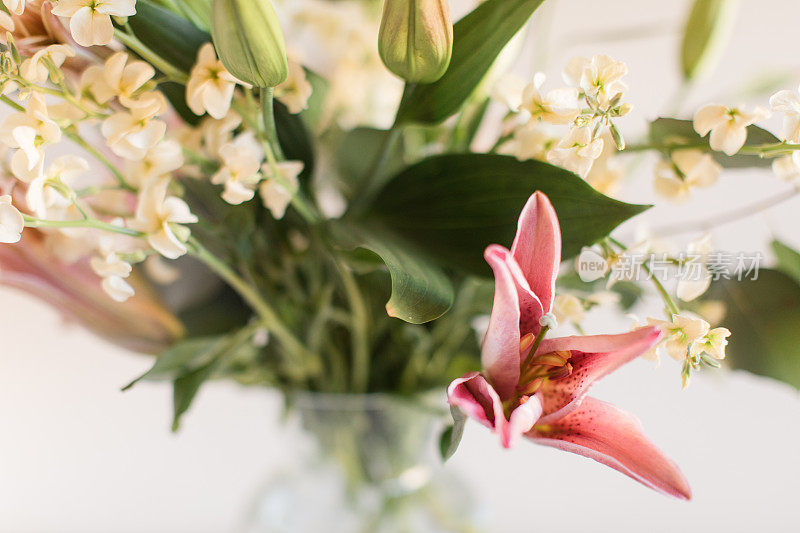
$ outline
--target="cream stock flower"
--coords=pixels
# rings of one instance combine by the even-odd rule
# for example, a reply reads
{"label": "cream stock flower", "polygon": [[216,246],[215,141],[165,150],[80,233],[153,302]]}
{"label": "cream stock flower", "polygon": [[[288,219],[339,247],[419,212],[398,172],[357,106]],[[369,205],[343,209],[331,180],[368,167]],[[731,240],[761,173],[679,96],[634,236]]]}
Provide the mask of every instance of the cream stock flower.
{"label": "cream stock flower", "polygon": [[687,247],[686,262],[683,266],[682,271],[682,275],[678,280],[676,290],[676,295],[683,301],[691,301],[697,298],[706,292],[710,286],[712,280],[712,276],[707,267],[707,263],[708,255],[714,251],[711,242],[711,237],[707,235],[690,243]]}
{"label": "cream stock flower", "polygon": [[607,109],[611,100],[615,97],[624,93],[627,89],[627,85],[621,80],[627,73],[627,67],[625,63],[614,60],[606,55],[594,55],[591,60],[583,57],[576,57],[570,60],[565,69],[563,75],[565,82],[574,87],[578,87],[586,95],[596,100],[602,109]]}
{"label": "cream stock flower", "polygon": [[223,146],[220,150],[220,154],[223,164],[219,171],[211,179],[212,183],[225,186],[221,197],[226,201],[234,206],[250,200],[254,197],[256,187],[261,178],[259,171],[263,157],[263,152],[260,148],[252,133],[248,132],[239,136],[233,141]]}
{"label": "cream stock flower", "polygon": [[90,261],[90,265],[94,272],[102,278],[102,288],[112,299],[118,302],[123,302],[133,296],[135,292],[132,286],[125,279],[132,273],[132,266],[128,263],[122,260],[116,252],[110,247],[108,241],[100,245],[98,256],[92,257]]}
{"label": "cream stock flower", "polygon": [[671,155],[671,161],[660,161],[656,167],[656,178],[654,184],[655,190],[660,194],[675,201],[682,202],[688,200],[692,189],[696,187],[707,187],[713,185],[719,177],[722,167],[713,159],[712,155],[697,149],[683,149],[674,151]]}
{"label": "cream stock flower", "polygon": [[139,94],[143,88],[155,75],[155,70],[151,65],[143,61],[135,60],[131,61],[129,55],[124,52],[117,52],[107,59],[103,67],[95,66],[89,68],[85,73],[90,90],[99,103],[105,103],[117,96],[121,104],[129,108],[147,104],[147,100],[140,101]]}
{"label": "cream stock flower", "polygon": [[772,111],[780,112],[784,114],[783,125],[783,139],[788,142],[793,143],[800,143],[800,95],[798,94],[799,88],[798,91],[782,90],[772,95],[769,101],[770,105]]}
{"label": "cream stock flower", "polygon": [[17,149],[12,157],[11,164],[12,173],[22,181],[29,182],[41,174],[44,156],[43,149],[45,145],[58,142],[61,138],[61,131],[57,124],[49,117],[48,110],[42,95],[38,93],[33,93],[30,98],[25,111],[10,114],[0,126],[0,140],[9,147]]}
{"label": "cream stock flower", "polygon": [[274,218],[282,219],[292,198],[297,192],[299,188],[299,175],[303,172],[304,164],[299,161],[284,161],[276,163],[274,170],[270,164],[266,164],[261,168],[265,178],[260,187],[259,192],[264,206],[270,211]]}
{"label": "cream stock flower", "polygon": [[555,136],[543,125],[537,122],[531,122],[520,128],[517,128],[514,132],[513,139],[510,144],[510,153],[520,160],[536,159],[537,160],[545,161],[547,157],[547,153],[558,143],[559,138]]}
{"label": "cream stock flower", "polygon": [[714,150],[723,152],[730,156],[736,154],[742,147],[746,141],[747,135],[747,126],[768,117],[769,113],[765,109],[758,107],[751,112],[745,111],[743,106],[729,108],[723,105],[711,104],[701,108],[695,113],[693,122],[695,131],[703,137],[710,132],[709,145]]}
{"label": "cream stock flower", "polygon": [[185,254],[187,250],[184,243],[188,238],[190,231],[181,224],[197,223],[198,218],[192,214],[188,206],[182,199],[168,195],[169,177],[158,177],[148,181],[139,193],[139,201],[132,227],[146,234],[146,239],[152,248],[168,259],[175,259]]}
{"label": "cream stock flower", "polygon": [[36,178],[29,184],[26,196],[26,201],[30,210],[40,218],[55,218],[50,211],[54,208],[61,209],[67,209],[72,204],[72,190],[70,186],[75,177],[88,170],[90,166],[85,159],[72,155],[66,155],[58,158],[50,165],[44,174]]}
{"label": "cream stock flower", "polygon": [[282,103],[287,106],[290,113],[295,114],[299,113],[308,107],[308,101],[311,96],[313,91],[312,87],[307,78],[305,70],[301,64],[290,59],[288,63],[288,77],[284,82],[275,87],[274,96]]}
{"label": "cream stock flower", "polygon": [[16,15],[22,15],[25,8],[26,0],[3,0],[3,3],[10,13]]}
{"label": "cream stock flower", "polygon": [[148,93],[139,98],[140,105],[129,110],[115,113],[103,121],[101,129],[107,140],[107,144],[115,154],[126,159],[135,160],[144,158],[149,150],[155,146],[164,136],[166,132],[166,123],[155,118],[168,110],[166,101],[161,93]]}
{"label": "cream stock flower", "polygon": [[703,338],[696,341],[691,348],[691,355],[696,357],[704,353],[715,359],[720,360],[724,359],[726,355],[725,352],[728,342],[727,338],[731,335],[730,331],[723,327],[711,329]]}
{"label": "cream stock flower", "polygon": [[207,43],[199,50],[197,60],[191,71],[189,80],[186,87],[186,98],[189,108],[197,115],[202,115],[206,112],[216,119],[222,119],[228,113],[236,84],[238,80],[229,73],[216,55],[212,43]]}
{"label": "cream stock flower", "polygon": [[585,307],[579,298],[570,294],[557,294],[554,300],[553,307],[553,312],[559,325],[569,321],[576,323],[582,322],[585,317]]}
{"label": "cream stock flower", "polygon": [[579,115],[578,100],[578,90],[572,87],[568,88],[554,89],[543,95],[540,90],[546,79],[545,74],[540,72],[535,74],[533,83],[526,86],[523,92],[521,108],[526,110],[531,114],[532,118],[553,124],[569,124]]}
{"label": "cream stock flower", "polygon": [[18,209],[12,205],[12,198],[8,195],[0,196],[0,243],[16,243],[21,239],[21,235],[24,228],[24,218]]}
{"label": "cream stock flower", "polygon": [[80,46],[105,45],[111,43],[113,36],[113,27],[111,16],[123,17],[136,15],[135,5],[136,0],[58,0],[51,12],[56,15],[70,18],[69,26],[72,36]]}
{"label": "cream stock flower", "polygon": [[50,70],[45,62],[49,62],[56,68],[61,67],[68,57],[75,57],[75,51],[67,45],[53,44],[39,50],[31,57],[24,59],[20,66],[20,76],[31,83],[42,84],[46,82],[50,74]]}
{"label": "cream stock flower", "polygon": [[560,166],[577,174],[582,177],[586,176],[595,160],[600,156],[603,148],[603,140],[599,138],[593,138],[591,129],[585,125],[580,127],[572,127],[569,132],[547,155],[547,159],[550,163]]}
{"label": "cream stock flower", "polygon": [[152,178],[162,176],[180,169],[184,163],[184,157],[182,148],[179,142],[172,140],[162,140],[154,146],[150,148],[142,159],[131,161],[127,169],[126,175],[131,183],[138,186],[141,186]]}
{"label": "cream stock flower", "polygon": [[684,361],[690,354],[690,350],[695,342],[702,339],[709,333],[710,325],[703,319],[687,314],[674,314],[671,321],[667,321],[650,318],[646,319],[648,324],[659,328],[666,334],[662,342],[668,355],[677,361]]}
{"label": "cream stock flower", "polygon": [[787,181],[792,181],[800,178],[800,152],[795,151],[790,155],[783,156],[774,160],[773,161],[771,167],[776,176]]}

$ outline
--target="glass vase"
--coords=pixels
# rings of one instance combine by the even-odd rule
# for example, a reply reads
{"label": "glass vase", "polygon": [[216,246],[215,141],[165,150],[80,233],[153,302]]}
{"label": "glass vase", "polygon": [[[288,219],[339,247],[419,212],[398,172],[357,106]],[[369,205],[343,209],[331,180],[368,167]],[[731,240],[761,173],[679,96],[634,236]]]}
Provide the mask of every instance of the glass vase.
{"label": "glass vase", "polygon": [[337,533],[394,533],[469,532],[484,531],[478,525],[480,515],[468,491],[451,472],[445,469],[438,451],[438,437],[446,420],[439,395],[437,406],[426,396],[403,398],[381,394],[343,395],[305,393],[296,398],[293,407],[303,430],[313,438],[311,449],[296,467],[273,476],[258,495],[252,507],[246,530],[250,533],[316,532]]}

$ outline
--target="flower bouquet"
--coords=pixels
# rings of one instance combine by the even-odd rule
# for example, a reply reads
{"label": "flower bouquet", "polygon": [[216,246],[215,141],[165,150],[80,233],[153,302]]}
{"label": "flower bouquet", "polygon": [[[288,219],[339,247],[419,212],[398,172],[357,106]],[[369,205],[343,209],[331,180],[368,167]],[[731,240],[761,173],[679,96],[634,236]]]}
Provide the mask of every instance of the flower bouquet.
{"label": "flower bouquet", "polygon": [[[429,479],[416,468],[433,426],[430,417],[449,405],[453,420],[440,434],[439,446],[445,459],[455,452],[468,417],[490,428],[505,448],[526,440],[587,456],[669,496],[689,500],[692,491],[677,466],[646,437],[636,417],[586,395],[593,382],[639,356],[656,359],[662,351],[679,361],[683,387],[700,369],[721,367],[731,329],[747,338],[756,325],[725,305],[732,294],[791,295],[795,316],[800,255],[776,241],[780,265],[749,284],[740,278],[754,269],[718,256],[707,237],[692,242],[684,253],[667,251],[656,237],[612,231],[651,206],[612,199],[643,153],[657,154],[655,191],[667,200],[680,200],[716,182],[724,168],[769,166],[786,179],[800,176],[800,96],[784,89],[769,99],[770,108],[787,118],[780,138],[753,124],[768,117],[768,110],[707,104],[687,119],[663,117],[650,122],[647,136],[626,146],[621,124],[631,115],[625,63],[601,54],[563,64],[563,86],[553,88],[542,72],[522,81],[506,73],[542,0],[449,1],[445,0],[326,1],[214,0],[3,0],[0,69],[1,100],[6,107],[0,134],[5,156],[0,188],[0,283],[27,291],[111,342],[154,357],[151,370],[131,380],[170,380],[174,390],[174,430],[206,380],[221,379],[279,390],[327,452],[345,466],[349,489],[370,484],[393,498],[419,492]],[[682,55],[684,87],[700,78],[724,37],[731,3],[696,1],[688,16]],[[584,334],[582,322],[590,309],[622,312],[656,297],[664,315],[601,334]],[[769,355],[760,363],[737,354],[733,365],[772,376],[777,348],[741,343]],[[798,193],[793,191],[755,207],[762,209]],[[685,229],[711,229],[725,218]]]}

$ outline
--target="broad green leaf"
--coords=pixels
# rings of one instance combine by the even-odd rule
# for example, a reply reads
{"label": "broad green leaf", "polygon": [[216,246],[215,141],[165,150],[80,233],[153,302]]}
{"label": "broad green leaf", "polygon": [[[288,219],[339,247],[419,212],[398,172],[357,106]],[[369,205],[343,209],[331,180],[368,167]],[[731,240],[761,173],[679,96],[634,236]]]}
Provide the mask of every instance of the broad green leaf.
{"label": "broad green leaf", "polygon": [[217,361],[210,361],[210,362],[174,380],[173,385],[173,415],[172,432],[178,431],[182,415],[188,410],[203,383],[211,377],[217,365]]}
{"label": "broad green leaf", "polygon": [[[770,167],[772,159],[762,158],[757,155],[745,155],[739,154],[732,156],[728,156],[721,152],[712,151],[708,144],[708,137],[700,137],[694,129],[692,121],[672,118],[659,118],[650,123],[650,140],[653,145],[660,147],[667,145],[674,149],[683,148],[695,148],[711,152],[717,162],[724,167],[729,168],[764,167]],[[777,143],[781,141],[771,133],[755,125],[751,125],[746,128],[748,133],[745,146],[751,146]],[[668,150],[661,150],[666,154]]]}
{"label": "broad green leaf", "polygon": [[773,251],[776,255],[777,263],[776,269],[786,274],[800,284],[800,253],[778,240],[774,240],[771,244]]}
{"label": "broad green leaf", "polygon": [[714,65],[731,35],[738,6],[738,0],[695,0],[686,23],[681,52],[682,71],[685,79],[690,80],[707,73]]}
{"label": "broad green leaf", "polygon": [[564,259],[576,255],[582,247],[604,237],[620,223],[645,210],[648,206],[627,204],[609,198],[596,191],[577,175],[549,164],[537,161],[521,161],[509,156],[485,154],[453,154],[432,157],[408,168],[393,178],[373,202],[370,214],[387,227],[423,249],[434,258],[452,267],[481,275],[490,274],[482,256],[487,245],[494,243],[510,246],[515,234],[518,217],[528,198],[538,189],[548,195],[558,214],[561,226]]}
{"label": "broad green leaf", "polygon": [[212,41],[210,35],[179,15],[148,0],[138,0],[136,6],[137,14],[129,19],[129,23],[136,37],[168,62],[182,71],[188,74],[195,62],[198,50],[204,43]]}
{"label": "broad green leaf", "polygon": [[210,28],[211,16],[211,6],[212,0],[153,0],[156,4],[169,9],[187,19],[200,28],[207,30]]}
{"label": "broad green leaf", "polygon": [[448,311],[454,300],[454,290],[448,278],[440,268],[414,247],[395,236],[376,227],[369,228],[342,225],[334,228],[338,239],[344,248],[352,250],[363,249],[377,255],[388,269],[391,279],[392,290],[390,298],[386,305],[386,311],[391,316],[415,324],[422,324],[436,319]]}
{"label": "broad green leaf", "polygon": [[148,371],[125,386],[122,390],[126,390],[143,380],[173,380],[200,367],[205,365],[216,358],[225,345],[225,339],[221,337],[204,337],[181,341],[163,352],[157,357],[155,363]]}
{"label": "broad green leaf", "polygon": [[444,462],[454,455],[462,439],[467,418],[461,410],[456,407],[451,407],[451,412],[453,419],[453,424],[447,427],[443,432],[440,438],[440,452]]}
{"label": "broad green leaf", "polygon": [[767,269],[760,269],[757,280],[747,279],[740,281],[734,279],[715,281],[705,299],[721,301],[726,305],[726,315],[721,324],[732,332],[727,350],[727,360],[732,367],[783,381],[800,389],[800,299],[800,285],[784,273]]}
{"label": "broad green leaf", "polygon": [[407,84],[398,113],[397,122],[438,123],[457,112],[483,79],[504,47],[527,22],[535,10],[542,4],[543,0],[487,0],[455,24],[453,53],[449,68],[442,78],[431,84]]}
{"label": "broad green leaf", "polygon": [[[387,130],[376,129],[367,127],[359,127],[347,132],[344,136],[337,150],[337,156],[338,169],[342,179],[346,194],[351,195],[363,185],[363,181],[390,134]],[[399,172],[403,165],[403,142],[395,142],[385,164],[386,173]]]}

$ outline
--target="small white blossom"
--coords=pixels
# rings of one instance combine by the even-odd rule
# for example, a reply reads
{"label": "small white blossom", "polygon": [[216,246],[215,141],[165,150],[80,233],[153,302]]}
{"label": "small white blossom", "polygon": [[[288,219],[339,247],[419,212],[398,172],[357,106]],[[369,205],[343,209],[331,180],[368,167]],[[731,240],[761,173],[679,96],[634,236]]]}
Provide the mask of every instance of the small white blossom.
{"label": "small white blossom", "polygon": [[765,109],[758,107],[751,112],[745,111],[744,106],[732,107],[730,108],[722,105],[710,104],[699,109],[695,114],[693,123],[695,131],[703,137],[710,132],[709,145],[713,150],[721,151],[730,156],[736,154],[742,147],[746,141],[747,135],[747,127],[757,121],[768,117],[769,113]]}
{"label": "small white blossom", "polygon": [[595,160],[600,156],[603,148],[603,140],[599,138],[592,138],[592,130],[586,126],[571,128],[568,134],[547,155],[547,159],[550,163],[560,166],[577,174],[582,177],[586,176]]}
{"label": "small white blossom", "polygon": [[18,16],[23,14],[26,4],[26,0],[3,0],[3,3],[10,13]]}
{"label": "small white blossom", "polygon": [[54,15],[70,18],[69,26],[72,36],[78,44],[82,46],[105,45],[110,44],[113,38],[113,25],[110,16],[124,17],[136,15],[135,0],[59,0],[51,10]]}
{"label": "small white blossom", "polygon": [[563,74],[565,82],[574,87],[580,88],[584,94],[596,100],[602,109],[607,109],[611,100],[627,91],[627,85],[621,80],[627,73],[627,65],[623,62],[616,61],[606,55],[594,55],[591,60],[583,57],[576,57],[570,60]]}
{"label": "small white blossom", "polygon": [[135,60],[130,61],[130,56],[124,52],[117,52],[107,59],[103,67],[95,66],[91,67],[85,71],[83,82],[99,103],[106,103],[116,96],[121,104],[129,108],[147,104],[148,100],[141,101],[139,97],[142,90],[155,74],[155,69],[149,64],[143,61]]}
{"label": "small white blossom", "polygon": [[527,160],[532,159],[544,161],[547,157],[547,153],[557,144],[560,139],[547,130],[540,122],[530,122],[524,126],[515,130],[513,138],[509,145],[510,153],[520,160]]}
{"label": "small white blossom", "polygon": [[703,319],[687,314],[673,314],[671,322],[650,318],[646,319],[648,324],[659,328],[666,334],[662,342],[668,355],[677,361],[684,361],[690,354],[690,350],[693,344],[697,341],[704,338],[709,331],[710,325]]}
{"label": "small white blossom", "polygon": [[21,235],[24,228],[24,218],[18,209],[12,205],[12,198],[8,195],[0,196],[0,243],[16,243],[21,239]]}
{"label": "small white blossom", "polygon": [[770,106],[772,111],[784,113],[783,126],[783,139],[791,143],[800,143],[800,95],[798,91],[782,90],[773,95],[769,100]]}
{"label": "small white blossom", "polygon": [[713,185],[717,180],[721,172],[722,168],[711,155],[698,149],[683,149],[674,151],[671,155],[671,161],[660,161],[656,167],[656,178],[654,185],[657,192],[667,198],[680,202],[686,201],[690,196],[692,189],[698,187],[707,187]]}
{"label": "small white blossom", "polygon": [[681,300],[688,302],[694,300],[706,292],[710,286],[712,280],[712,276],[707,267],[707,261],[708,255],[712,253],[713,249],[710,236],[705,236],[690,243],[687,247],[687,259],[698,262],[694,267],[684,266],[684,276],[677,281],[676,294]]}
{"label": "small white blossom", "polygon": [[221,197],[226,201],[234,206],[250,200],[254,197],[256,187],[261,178],[259,172],[263,158],[263,153],[251,131],[238,136],[234,141],[223,146],[220,150],[220,156],[223,163],[220,169],[211,179],[212,183],[225,186]]}
{"label": "small white blossom", "polygon": [[186,87],[186,100],[189,107],[195,115],[202,115],[206,112],[216,119],[222,119],[228,113],[236,84],[238,80],[230,74],[216,55],[212,43],[207,43],[199,50],[197,60],[191,71],[189,80]]}
{"label": "small white blossom", "polygon": [[17,149],[12,157],[11,164],[12,173],[21,181],[29,182],[40,175],[42,171],[44,156],[44,147],[48,144],[57,143],[61,138],[61,131],[58,125],[49,117],[48,110],[42,95],[38,93],[33,93],[30,98],[25,111],[14,113],[8,116],[0,127],[0,140],[9,147]]}
{"label": "small white blossom", "polygon": [[101,128],[103,134],[107,140],[107,144],[116,155],[130,160],[138,160],[144,158],[150,149],[154,147],[164,136],[166,132],[166,124],[162,121],[155,118],[168,110],[166,101],[161,93],[149,93],[138,100],[142,105],[126,111],[120,111],[105,119]]}
{"label": "small white blossom", "polygon": [[727,338],[731,335],[730,331],[723,327],[711,329],[705,336],[694,343],[691,350],[692,356],[698,356],[705,353],[715,359],[720,360],[724,359],[726,355],[725,352],[728,342]]}
{"label": "small white blossom", "polygon": [[78,156],[66,155],[58,158],[50,165],[44,174],[36,178],[29,184],[26,196],[26,201],[30,210],[40,218],[54,218],[51,212],[52,208],[61,209],[67,209],[72,203],[72,192],[70,185],[77,176],[89,169],[88,161]]}
{"label": "small white blossom", "polygon": [[308,101],[312,94],[313,89],[307,78],[305,70],[301,64],[290,59],[288,62],[288,77],[284,82],[275,87],[274,96],[282,103],[287,106],[290,113],[295,114],[299,113],[308,107]]}
{"label": "small white blossom", "polygon": [[787,181],[792,181],[800,178],[800,152],[795,151],[790,155],[783,156],[774,160],[773,161],[771,167],[776,176]]}
{"label": "small white blossom", "polygon": [[575,296],[570,294],[557,294],[554,300],[553,307],[553,312],[555,315],[558,323],[565,323],[569,321],[576,323],[582,322],[585,317],[585,307],[581,300]]}
{"label": "small white blossom", "polygon": [[188,229],[181,225],[195,223],[199,220],[190,210],[188,206],[182,199],[168,195],[169,177],[160,177],[151,179],[142,189],[139,194],[139,201],[133,226],[137,230],[146,234],[148,242],[152,248],[168,259],[175,259],[185,254],[187,250],[184,243],[188,237]]}
{"label": "small white blossom", "polygon": [[260,187],[259,191],[263,204],[272,214],[274,218],[279,219],[283,218],[285,212],[293,197],[299,189],[299,175],[303,172],[304,164],[299,161],[283,161],[275,165],[276,173],[268,163],[261,168],[265,178]]}
{"label": "small white blossom", "polygon": [[544,73],[536,73],[533,82],[524,88],[521,107],[529,112],[534,119],[538,119],[553,124],[568,124],[574,121],[580,111],[578,105],[578,90],[572,87],[566,88],[554,89],[543,95],[540,90],[546,78]]}
{"label": "small white blossom", "polygon": [[31,83],[38,84],[43,84],[48,80],[50,73],[45,61],[51,62],[53,66],[57,68],[61,67],[68,57],[74,57],[75,53],[73,49],[68,46],[59,44],[53,44],[39,50],[32,56],[23,60],[20,66],[20,75],[26,80]]}
{"label": "small white blossom", "polygon": [[127,169],[127,174],[131,183],[138,186],[143,184],[152,178],[162,176],[168,174],[181,168],[184,163],[184,159],[182,147],[177,141],[171,140],[162,140],[154,146],[150,148],[142,159],[131,162]]}

